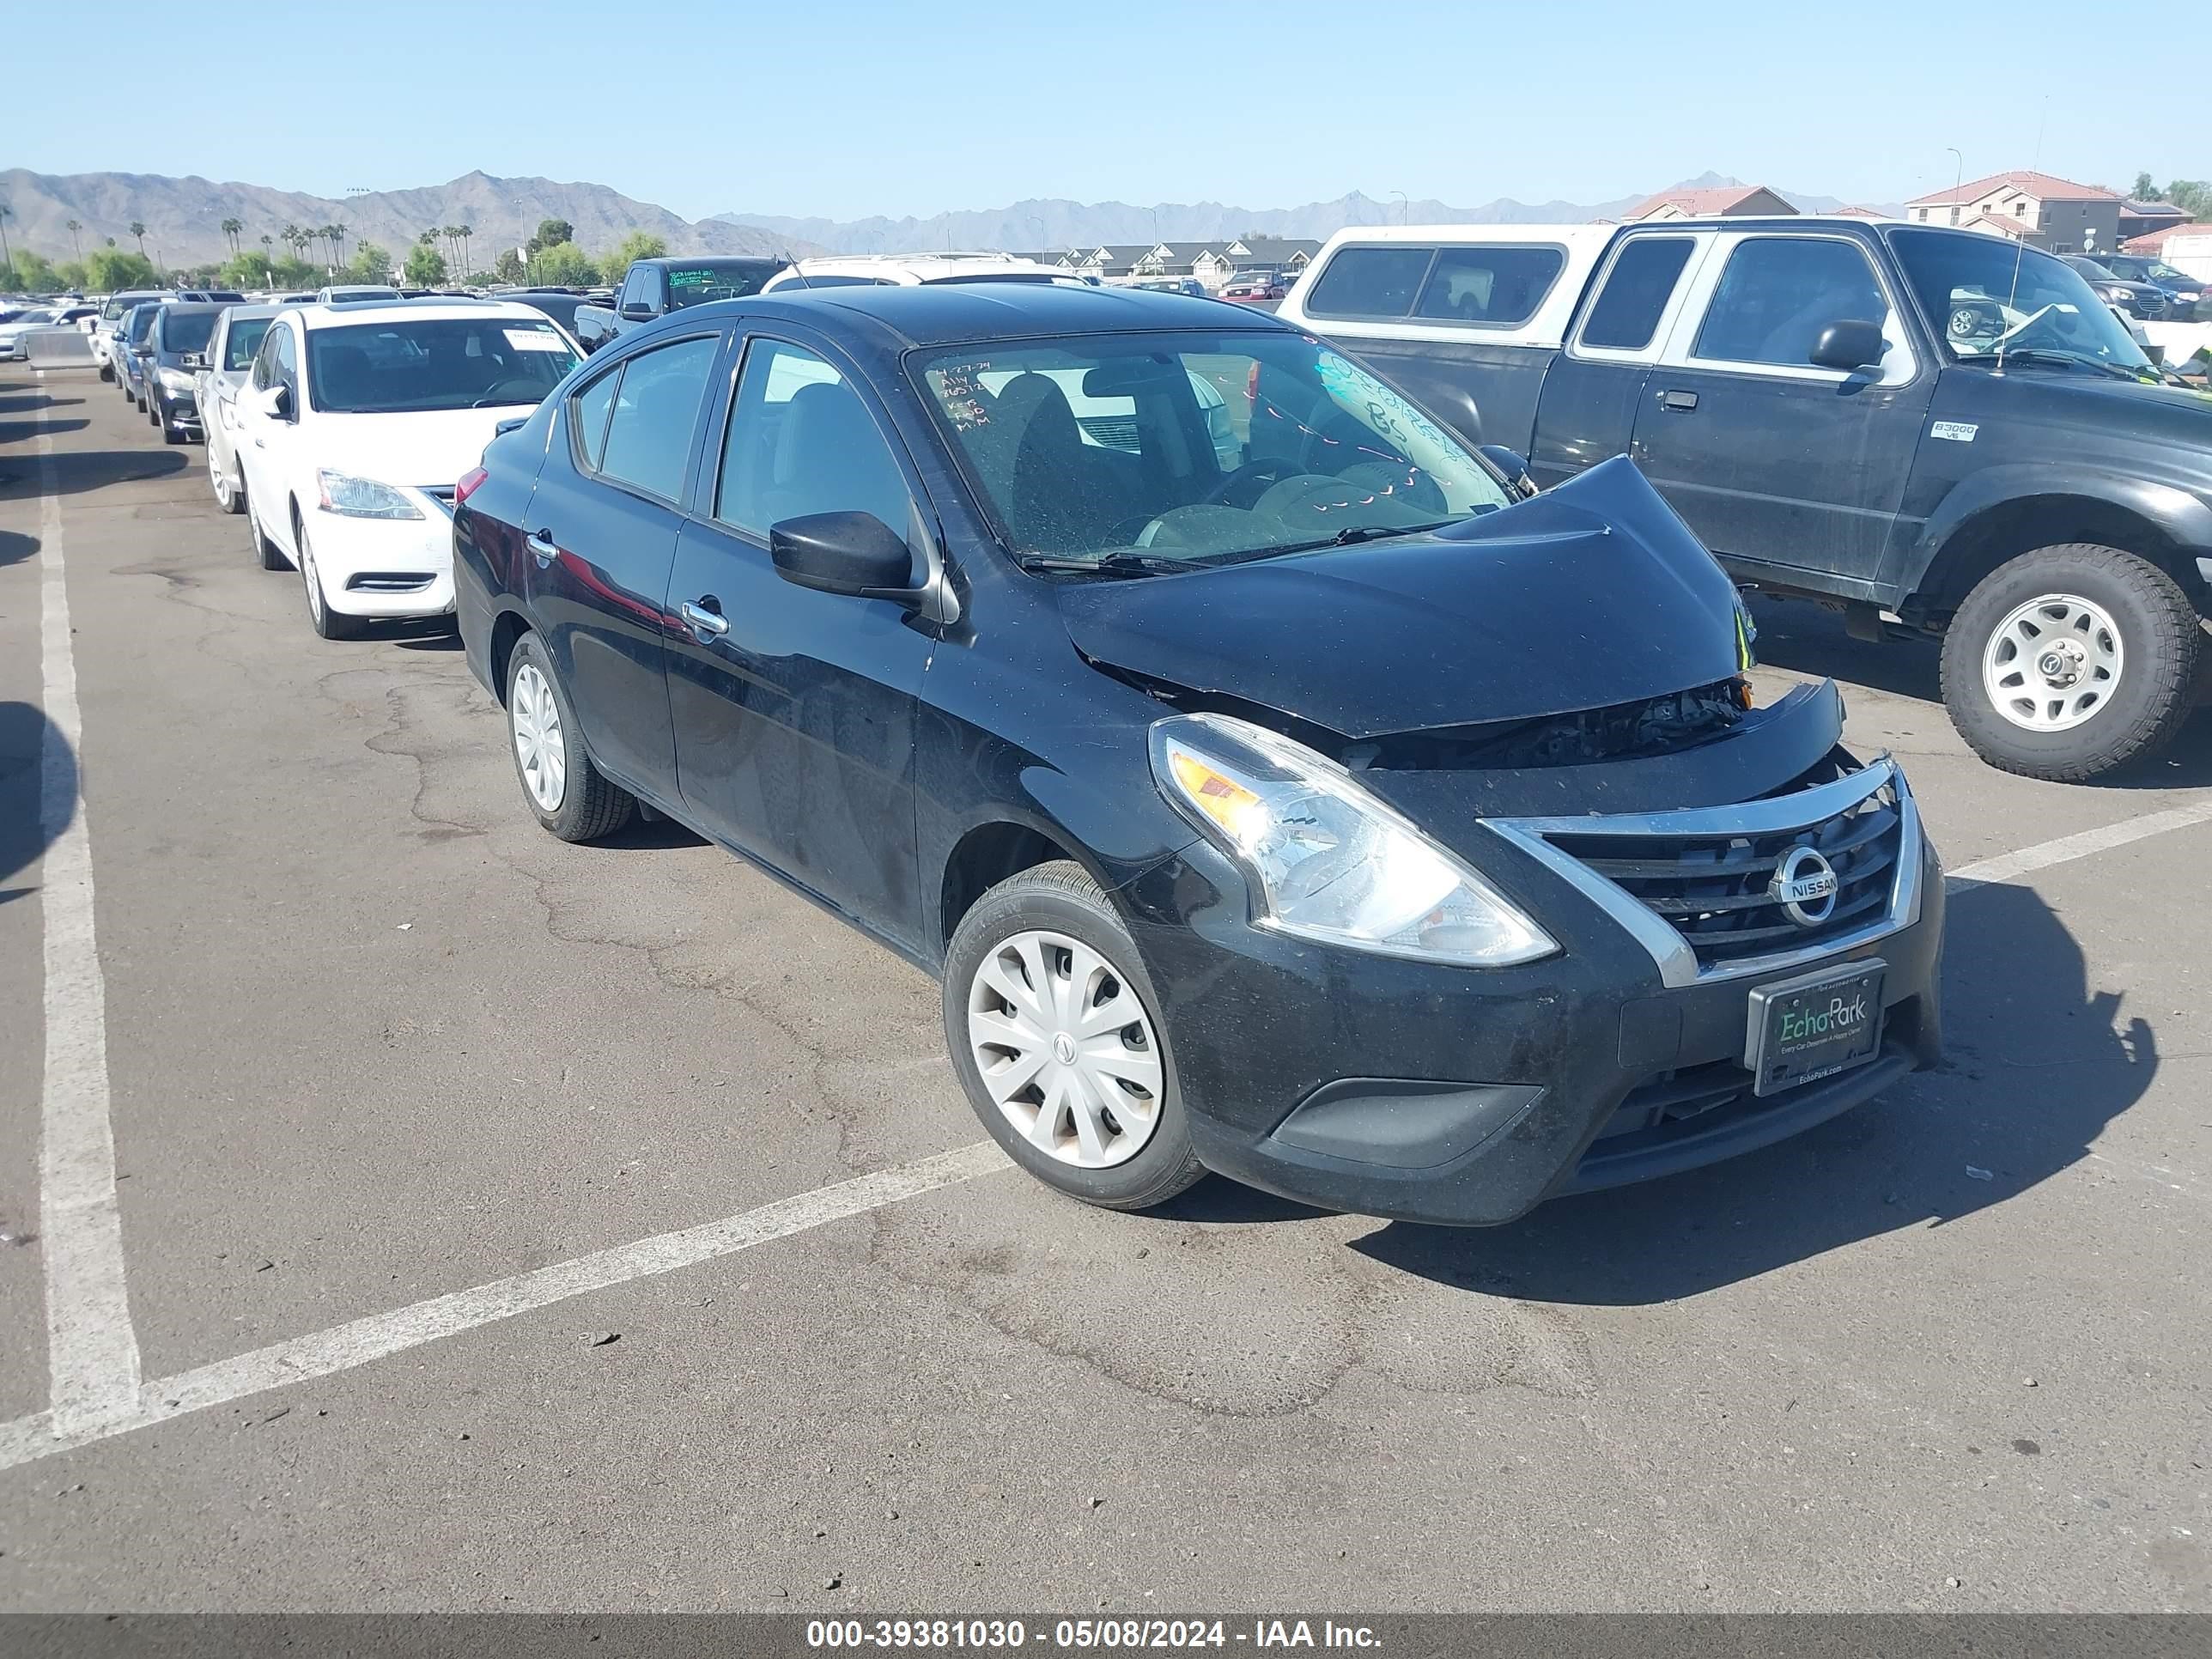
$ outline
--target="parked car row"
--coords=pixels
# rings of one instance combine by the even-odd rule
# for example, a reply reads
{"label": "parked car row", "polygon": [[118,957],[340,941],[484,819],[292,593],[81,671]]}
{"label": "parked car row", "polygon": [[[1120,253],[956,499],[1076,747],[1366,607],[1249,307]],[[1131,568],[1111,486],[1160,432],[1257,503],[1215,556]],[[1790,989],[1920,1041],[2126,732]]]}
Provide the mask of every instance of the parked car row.
{"label": "parked car row", "polygon": [[1942,641],[1943,700],[1961,735],[1990,764],[2042,779],[2092,779],[2161,750],[2197,705],[2203,617],[2212,613],[2212,401],[2159,371],[2095,286],[2110,273],[1972,232],[1863,220],[1797,218],[1582,226],[1471,226],[1349,230],[1333,237],[1281,308],[1284,319],[1326,336],[1401,382],[1469,441],[1507,447],[1547,489],[1626,453],[1741,584],[1840,608],[1854,635],[1872,642],[1900,630]]}

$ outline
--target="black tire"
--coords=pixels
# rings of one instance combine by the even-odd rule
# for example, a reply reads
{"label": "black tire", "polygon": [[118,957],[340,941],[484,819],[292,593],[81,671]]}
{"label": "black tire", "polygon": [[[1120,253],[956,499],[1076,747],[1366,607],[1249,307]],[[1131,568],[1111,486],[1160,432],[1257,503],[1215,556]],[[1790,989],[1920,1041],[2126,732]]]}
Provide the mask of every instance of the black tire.
{"label": "black tire", "polygon": [[311,625],[319,636],[327,641],[346,641],[360,638],[367,625],[366,619],[333,610],[327,603],[327,597],[314,564],[312,546],[302,524],[295,519],[295,544],[300,552],[297,566],[301,574]]}
{"label": "black tire", "polygon": [[[2140,556],[2108,546],[2079,542],[2038,549],[2002,564],[1973,589],[1948,624],[1941,659],[1943,701],[1957,731],[1982,759],[2004,771],[2051,781],[2087,781],[2158,751],[2172,738],[2191,713],[2203,629],[2190,599],[2171,576]],[[2014,723],[1993,703],[1982,681],[1984,654],[1996,628],[2018,607],[2044,595],[2074,595],[2103,609],[2115,623],[2122,656],[2118,685],[2107,702],[2077,726],[2058,732],[2035,732]]]}
{"label": "black tire", "polygon": [[[618,831],[629,823],[638,809],[635,797],[601,774],[585,750],[571,702],[541,641],[534,632],[518,640],[508,661],[503,702],[510,721],[508,751],[526,805],[547,831],[565,842],[581,843],[599,840]],[[558,809],[550,811],[539,805],[524,773],[513,726],[516,681],[525,666],[533,667],[550,687],[565,740],[567,766],[563,793]]]}
{"label": "black tire", "polygon": [[[960,921],[948,951],[943,978],[943,1016],[952,1064],[974,1109],[993,1139],[1027,1172],[1065,1195],[1104,1208],[1133,1212],[1158,1206],[1188,1188],[1206,1172],[1192,1149],[1173,1057],[1159,1014],[1160,1000],[1130,936],[1105,895],[1079,865],[1063,860],[1023,871],[988,890]],[[1103,1169],[1086,1169],[1057,1160],[1033,1145],[1009,1121],[983,1083],[968,1039],[969,998],[979,969],[1002,942],[1031,929],[1049,929],[1072,936],[1100,954],[1123,987],[1135,994],[1156,1035],[1162,1080],[1158,1121],[1141,1149],[1126,1162]]]}
{"label": "black tire", "polygon": [[112,366],[104,362],[100,367],[98,373],[99,379],[103,382],[112,382],[115,377]]}
{"label": "black tire", "polygon": [[255,552],[258,566],[263,571],[281,571],[290,568],[290,563],[279,547],[263,531],[241,480],[237,495],[241,502],[250,540]]}

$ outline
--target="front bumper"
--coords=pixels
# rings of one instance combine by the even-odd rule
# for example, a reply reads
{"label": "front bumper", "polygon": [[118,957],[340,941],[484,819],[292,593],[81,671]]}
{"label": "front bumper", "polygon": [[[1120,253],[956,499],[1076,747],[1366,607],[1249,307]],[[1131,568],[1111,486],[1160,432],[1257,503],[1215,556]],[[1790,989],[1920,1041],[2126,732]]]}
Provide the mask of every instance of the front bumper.
{"label": "front bumper", "polygon": [[334,611],[365,617],[397,618],[445,615],[454,610],[450,518],[435,505],[425,505],[422,519],[386,520],[356,518],[317,509],[308,511],[307,526],[328,605]]}
{"label": "front bumper", "polygon": [[165,428],[196,434],[204,434],[204,427],[195,397],[191,392],[174,393],[157,385],[153,392],[159,416]]}
{"label": "front bumper", "polygon": [[[1243,875],[1204,842],[1121,890],[1124,909],[1155,984],[1195,1152],[1211,1170],[1284,1196],[1337,1210],[1440,1224],[1500,1224],[1558,1194],[1644,1180],[1708,1164],[1801,1132],[1940,1060],[1939,967],[1944,912],[1940,867],[1899,781],[1912,867],[1898,866],[1898,907],[1820,951],[1794,953],[1784,966],[1702,969],[1656,943],[1673,929],[1624,926],[1623,891],[1605,899],[1503,834],[1483,872],[1563,945],[1559,955],[1510,969],[1466,970],[1325,948],[1251,926]],[[1744,1064],[1751,992],[1825,966],[1878,957],[1885,965],[1883,1045],[1875,1058],[1837,1075],[1760,1097]]]}

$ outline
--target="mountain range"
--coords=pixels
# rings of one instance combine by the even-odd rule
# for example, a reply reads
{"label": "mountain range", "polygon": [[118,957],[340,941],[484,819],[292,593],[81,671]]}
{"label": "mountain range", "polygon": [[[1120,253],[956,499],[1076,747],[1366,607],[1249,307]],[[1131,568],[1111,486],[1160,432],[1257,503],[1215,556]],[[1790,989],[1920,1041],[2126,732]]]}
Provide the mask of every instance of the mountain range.
{"label": "mountain range", "polygon": [[241,242],[250,247],[290,223],[306,228],[336,223],[346,226],[348,243],[365,240],[400,258],[426,228],[470,225],[471,265],[487,270],[502,249],[521,245],[546,218],[567,220],[586,252],[607,252],[633,229],[659,236],[677,253],[762,254],[785,251],[782,235],[719,221],[689,222],[664,208],[630,198],[605,185],[527,177],[497,178],[477,170],[441,185],[328,198],[245,184],[150,174],[103,173],[53,175],[15,169],[0,173],[0,198],[12,210],[6,227],[10,244],[34,248],[57,260],[99,247],[109,238],[126,251],[138,245],[129,227],[134,221],[145,225],[144,250],[173,267],[227,258],[231,250],[221,227],[226,217],[242,221]]}
{"label": "mountain range", "polygon": [[[42,174],[19,168],[0,173],[0,202],[9,205],[8,239],[58,260],[104,243],[134,248],[133,222],[145,225],[145,250],[173,267],[213,261],[230,252],[222,222],[237,218],[247,247],[287,226],[345,225],[349,241],[368,240],[399,257],[425,228],[470,225],[471,265],[488,270],[501,250],[522,244],[546,218],[568,221],[586,252],[607,252],[631,230],[659,236],[674,253],[790,254],[917,252],[949,247],[1040,250],[1155,240],[1207,241],[1248,234],[1321,238],[1348,226],[1413,223],[1577,222],[1618,216],[1649,192],[1600,203],[1523,203],[1506,197],[1468,209],[1431,199],[1379,201],[1359,192],[1294,208],[1257,210],[1212,202],[1149,206],[1036,198],[997,209],[948,212],[926,218],[837,220],[730,212],[695,222],[599,184],[471,173],[444,185],[329,198],[240,183],[134,173]],[[1829,211],[1845,204],[1834,198],[1788,191],[1786,197],[1804,211]],[[1668,188],[1713,188],[1740,182],[1710,172]]]}
{"label": "mountain range", "polygon": [[[1321,239],[1347,227],[1407,223],[1559,223],[1616,218],[1654,192],[1645,191],[1609,201],[1578,204],[1557,199],[1532,204],[1505,197],[1468,209],[1431,199],[1379,201],[1357,191],[1336,199],[1285,209],[1256,210],[1212,202],[1139,206],[1116,202],[1084,204],[1061,198],[1029,199],[1000,209],[946,212],[927,219],[871,217],[850,222],[726,211],[716,219],[848,254],[952,248],[1051,250],[1154,241],[1212,241],[1249,234]],[[1839,198],[1791,191],[1780,192],[1802,212],[1826,212],[1848,204]],[[1737,186],[1741,180],[1710,172],[1666,189]]]}

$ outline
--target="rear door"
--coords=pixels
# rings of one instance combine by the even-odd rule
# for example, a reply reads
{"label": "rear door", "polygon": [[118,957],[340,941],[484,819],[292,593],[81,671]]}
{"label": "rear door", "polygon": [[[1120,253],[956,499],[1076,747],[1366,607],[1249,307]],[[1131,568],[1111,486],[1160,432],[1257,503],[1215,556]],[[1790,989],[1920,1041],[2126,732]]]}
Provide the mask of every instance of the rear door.
{"label": "rear door", "polygon": [[1608,251],[1562,351],[1544,379],[1533,439],[1526,453],[1532,477],[1544,488],[1563,482],[1589,466],[1629,451],[1644,386],[1680,306],[1700,246],[1694,233],[1631,234]]}
{"label": "rear door", "polygon": [[900,604],[805,589],[781,578],[769,556],[769,529],[787,519],[833,511],[870,512],[908,542],[919,581],[935,526],[904,447],[871,392],[842,355],[795,329],[784,338],[757,333],[746,343],[734,392],[724,400],[702,470],[698,513],[684,526],[666,603],[672,626],[669,681],[683,799],[693,820],[894,944],[915,951],[922,936],[913,791],[916,701],[935,635]]}
{"label": "rear door", "polygon": [[523,574],[529,606],[567,690],[590,753],[602,769],[666,801],[676,795],[676,760],[665,682],[665,627],[662,611],[696,443],[725,338],[720,328],[710,326],[610,362],[564,398],[528,513]]}
{"label": "rear door", "polygon": [[[1808,587],[1850,594],[1874,578],[1899,514],[1934,383],[1936,366],[1918,360],[1897,296],[1863,244],[1849,234],[1762,230],[1716,233],[1638,403],[1632,453],[1645,473],[1712,550],[1736,566],[1795,572]],[[1812,366],[1807,356],[1823,327],[1846,319],[1881,323],[1888,348],[1879,368],[1851,374]]]}
{"label": "rear door", "polygon": [[1530,441],[1549,348],[1514,342],[1512,336],[1533,318],[1567,267],[1567,250],[1559,243],[1533,239],[1526,243],[1423,245],[1395,241],[1345,245],[1335,251],[1305,295],[1303,312],[1313,326],[1366,362],[1472,441],[1498,443],[1525,451]]}

